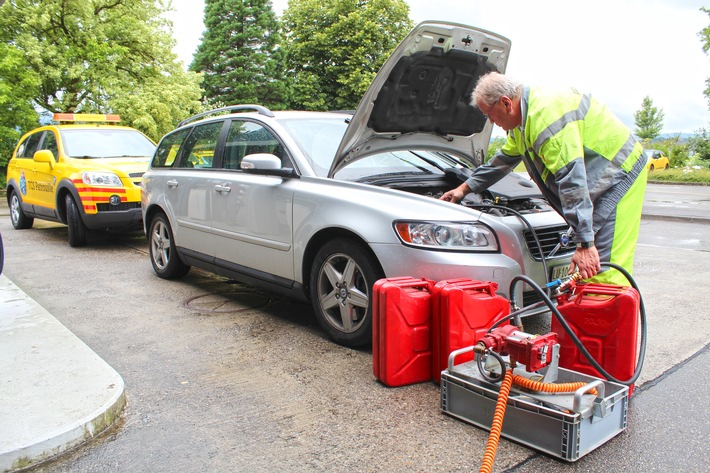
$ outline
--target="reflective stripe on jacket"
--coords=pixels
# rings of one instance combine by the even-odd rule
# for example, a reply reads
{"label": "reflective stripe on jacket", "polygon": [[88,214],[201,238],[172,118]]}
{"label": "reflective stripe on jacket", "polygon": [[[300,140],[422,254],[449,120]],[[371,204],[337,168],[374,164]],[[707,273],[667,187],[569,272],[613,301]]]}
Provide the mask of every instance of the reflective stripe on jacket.
{"label": "reflective stripe on jacket", "polygon": [[572,89],[560,90],[541,87],[529,88],[525,87],[521,99],[522,126],[510,131],[503,149],[485,165],[479,167],[466,183],[475,192],[480,192],[500,179],[522,161],[531,177],[538,185],[551,204],[567,221],[574,231],[573,241],[593,241],[595,232],[605,221],[645,166],[645,159],[641,145],[626,126],[603,104]]}

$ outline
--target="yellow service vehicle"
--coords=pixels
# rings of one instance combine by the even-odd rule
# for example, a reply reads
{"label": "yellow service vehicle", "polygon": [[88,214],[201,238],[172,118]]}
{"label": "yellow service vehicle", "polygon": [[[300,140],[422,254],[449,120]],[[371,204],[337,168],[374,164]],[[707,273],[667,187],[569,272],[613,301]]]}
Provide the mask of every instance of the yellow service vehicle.
{"label": "yellow service vehicle", "polygon": [[140,186],[142,174],[146,171],[155,149],[155,143],[136,129],[116,124],[121,118],[117,115],[59,113],[54,115],[55,124],[40,127],[24,135],[19,142],[7,166],[7,196],[12,223],[15,229],[31,228],[35,218],[67,224],[69,244],[73,247],[86,246],[88,230],[123,230],[140,229],[142,223]]}

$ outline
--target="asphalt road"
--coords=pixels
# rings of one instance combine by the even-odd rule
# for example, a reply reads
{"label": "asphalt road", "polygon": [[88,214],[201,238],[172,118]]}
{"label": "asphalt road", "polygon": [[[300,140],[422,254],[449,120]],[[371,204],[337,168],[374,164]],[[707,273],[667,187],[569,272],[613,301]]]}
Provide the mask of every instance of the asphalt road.
{"label": "asphalt road", "polygon": [[[427,383],[398,388],[384,388],[373,377],[371,351],[346,349],[330,342],[318,328],[308,305],[287,300],[194,269],[181,281],[163,281],[152,273],[144,236],[92,235],[87,248],[71,249],[67,244],[67,227],[36,221],[33,230],[14,231],[4,208],[0,211],[0,225],[6,252],[4,274],[51,313],[121,374],[125,381],[128,402],[121,425],[100,439],[34,471],[42,472],[303,471],[351,472],[356,471],[410,472],[469,471],[479,468],[488,433],[440,413],[438,385]],[[509,441],[500,441],[494,471],[528,472],[547,471],[708,471],[710,453],[703,443],[710,430],[705,412],[710,405],[704,368],[710,360],[708,341],[710,337],[709,288],[710,240],[708,225],[677,220],[644,219],[637,252],[635,276],[644,296],[648,320],[648,348],[640,385],[630,403],[628,430],[574,464],[561,462]],[[707,201],[708,187],[687,190],[680,201]],[[646,204],[655,202],[657,192],[667,195],[673,189],[650,186]]]}

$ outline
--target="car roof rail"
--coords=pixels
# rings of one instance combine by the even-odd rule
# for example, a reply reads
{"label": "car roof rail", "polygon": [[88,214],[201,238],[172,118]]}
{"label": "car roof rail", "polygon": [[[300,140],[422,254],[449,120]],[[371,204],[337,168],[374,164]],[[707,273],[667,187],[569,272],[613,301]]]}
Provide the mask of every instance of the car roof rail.
{"label": "car roof rail", "polygon": [[178,125],[179,128],[191,122],[203,117],[223,112],[230,112],[250,110],[256,110],[259,114],[271,117],[275,116],[273,112],[267,108],[259,105],[249,104],[245,104],[243,105],[233,105],[207,111],[193,116],[181,121]]}

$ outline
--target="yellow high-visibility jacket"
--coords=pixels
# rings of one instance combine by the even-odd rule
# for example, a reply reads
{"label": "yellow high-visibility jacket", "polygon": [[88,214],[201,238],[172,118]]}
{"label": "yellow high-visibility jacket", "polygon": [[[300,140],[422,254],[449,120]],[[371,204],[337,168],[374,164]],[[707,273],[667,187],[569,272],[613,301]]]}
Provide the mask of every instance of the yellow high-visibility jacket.
{"label": "yellow high-visibility jacket", "polygon": [[571,89],[562,90],[543,87],[524,88],[521,99],[522,126],[508,132],[508,138],[501,151],[473,173],[466,183],[477,194],[510,172],[522,161],[531,177],[538,185],[551,204],[566,220],[573,230],[572,242],[594,241],[594,233],[604,222],[644,168],[646,159],[641,144],[631,132],[607,107],[590,96]]}

